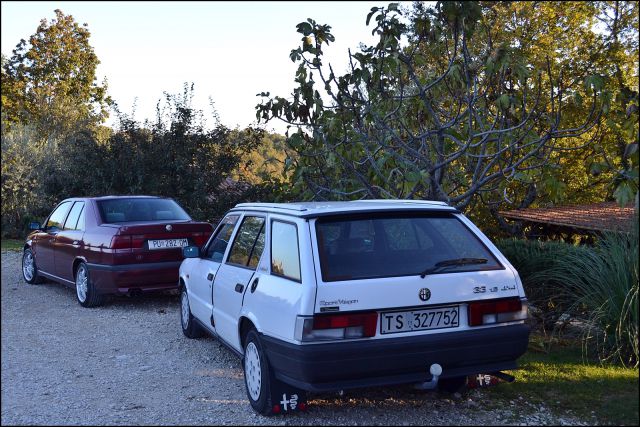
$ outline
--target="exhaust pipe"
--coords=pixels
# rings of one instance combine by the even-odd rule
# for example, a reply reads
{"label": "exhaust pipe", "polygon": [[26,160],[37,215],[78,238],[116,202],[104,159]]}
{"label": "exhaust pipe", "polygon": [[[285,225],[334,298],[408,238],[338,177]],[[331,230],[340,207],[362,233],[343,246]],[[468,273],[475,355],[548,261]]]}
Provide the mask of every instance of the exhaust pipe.
{"label": "exhaust pipe", "polygon": [[442,373],[442,368],[440,364],[435,363],[430,366],[430,373],[432,377],[430,381],[426,381],[422,383],[418,383],[414,385],[414,388],[420,390],[431,390],[436,389],[438,384],[439,378]]}
{"label": "exhaust pipe", "polygon": [[511,383],[515,381],[515,377],[506,373],[498,371],[491,374],[492,375],[496,377],[501,379],[506,382]]}

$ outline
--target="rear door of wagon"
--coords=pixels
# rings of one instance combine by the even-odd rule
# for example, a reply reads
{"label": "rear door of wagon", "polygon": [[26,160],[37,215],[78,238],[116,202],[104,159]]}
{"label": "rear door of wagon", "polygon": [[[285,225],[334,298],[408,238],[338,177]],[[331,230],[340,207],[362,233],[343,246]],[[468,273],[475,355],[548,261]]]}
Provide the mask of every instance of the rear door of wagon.
{"label": "rear door of wagon", "polygon": [[329,316],[347,312],[377,312],[376,338],[387,338],[468,329],[467,306],[472,301],[518,297],[519,293],[513,272],[504,266],[482,241],[456,214],[449,212],[389,212],[372,214],[324,217],[313,220],[312,230],[315,234],[317,273],[316,316]]}

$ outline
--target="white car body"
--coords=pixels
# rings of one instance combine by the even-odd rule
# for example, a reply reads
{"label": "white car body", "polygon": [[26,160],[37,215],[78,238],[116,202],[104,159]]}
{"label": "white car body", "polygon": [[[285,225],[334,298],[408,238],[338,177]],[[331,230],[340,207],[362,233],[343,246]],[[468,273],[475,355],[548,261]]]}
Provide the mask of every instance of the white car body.
{"label": "white car body", "polygon": [[[526,351],[529,329],[524,323],[526,316],[526,299],[522,284],[515,269],[483,233],[459,211],[441,202],[390,200],[349,202],[315,202],[284,204],[239,204],[228,213],[205,246],[200,257],[185,259],[180,268],[180,282],[188,297],[187,315],[189,310],[198,325],[217,337],[242,357],[245,352],[245,336],[251,328],[257,332],[275,378],[303,390],[322,391],[406,382],[418,382],[430,379],[429,367],[435,363],[443,367],[442,379],[516,368],[515,359]],[[366,222],[369,217],[385,220],[394,215],[410,218],[434,215],[446,222],[455,217],[476,239],[496,263],[492,268],[460,267],[471,271],[442,270],[422,276],[417,272],[401,276],[361,278],[323,277],[322,253],[336,265],[345,260],[343,269],[350,269],[349,258],[362,259],[363,250],[355,250],[343,256],[329,254],[328,246],[321,248],[318,241],[318,226],[329,221],[326,227],[337,226],[352,218]],[[255,227],[263,220],[264,248],[255,269],[229,262],[230,253],[243,220],[248,217],[257,217]],[[313,339],[315,332],[308,329],[318,318],[345,315],[351,320],[350,313],[363,313],[377,318],[374,336],[348,337],[351,333],[358,334],[361,326],[346,327],[343,337],[330,338],[331,332],[322,330],[320,339]],[[300,280],[292,280],[273,271],[293,262],[284,254],[278,268],[272,262],[272,244],[285,253],[272,238],[273,223],[282,237],[296,226],[299,257]],[[496,300],[522,305],[519,312],[500,315],[479,313],[483,323],[471,327],[469,320],[470,304]],[[238,217],[220,263],[204,256],[220,232],[229,232],[230,224],[223,230],[231,215]],[[450,324],[436,329],[402,330],[412,315],[415,329],[426,327],[430,316],[432,324],[439,313],[438,324],[449,314]],[[371,238],[348,239],[337,237],[330,242],[339,248],[339,241],[355,241],[373,252]],[[261,232],[252,244],[252,253],[261,237]],[[371,268],[386,268],[372,262]],[[387,224],[394,227],[395,216]],[[424,361],[416,359],[422,351]]]}

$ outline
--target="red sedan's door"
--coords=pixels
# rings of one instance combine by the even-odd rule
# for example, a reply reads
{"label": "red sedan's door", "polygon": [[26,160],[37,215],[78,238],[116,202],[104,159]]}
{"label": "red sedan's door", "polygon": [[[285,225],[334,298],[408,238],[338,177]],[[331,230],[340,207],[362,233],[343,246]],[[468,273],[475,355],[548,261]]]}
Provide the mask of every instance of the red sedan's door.
{"label": "red sedan's door", "polygon": [[60,204],[50,215],[44,226],[44,232],[39,234],[36,242],[34,248],[35,259],[38,269],[45,273],[56,275],[54,257],[55,241],[58,233],[62,230],[64,222],[73,202],[69,201]]}
{"label": "red sedan's door", "polygon": [[73,263],[83,246],[84,224],[85,210],[83,201],[76,201],[72,207],[61,231],[57,234],[54,246],[54,250],[55,274],[59,277],[70,281],[74,281]]}

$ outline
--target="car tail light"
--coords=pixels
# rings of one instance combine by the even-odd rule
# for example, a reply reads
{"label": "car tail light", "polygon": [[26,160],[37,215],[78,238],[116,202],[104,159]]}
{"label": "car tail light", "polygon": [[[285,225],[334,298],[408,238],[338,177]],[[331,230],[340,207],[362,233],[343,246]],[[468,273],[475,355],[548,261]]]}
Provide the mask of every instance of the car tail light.
{"label": "car tail light", "polygon": [[206,233],[201,232],[197,232],[192,234],[192,237],[194,242],[196,246],[200,246],[200,247],[204,245],[208,239],[208,236],[204,234]]}
{"label": "car tail light", "polygon": [[471,302],[468,306],[468,310],[469,326],[475,326],[499,323],[526,319],[528,315],[528,309],[526,300],[522,300],[516,297],[498,300]]}
{"label": "car tail light", "polygon": [[132,235],[131,238],[131,247],[134,249],[139,249],[144,247],[145,237],[145,235]]}
{"label": "car tail light", "polygon": [[117,235],[112,238],[110,247],[113,249],[119,250],[124,249],[128,249],[130,250],[132,246],[132,240],[130,235]]}
{"label": "car tail light", "polygon": [[366,312],[368,313],[345,314],[317,315],[313,317],[303,317],[299,316],[296,327],[296,338],[302,341],[327,340],[340,339],[349,339],[369,337],[375,336],[378,316],[377,312]]}

